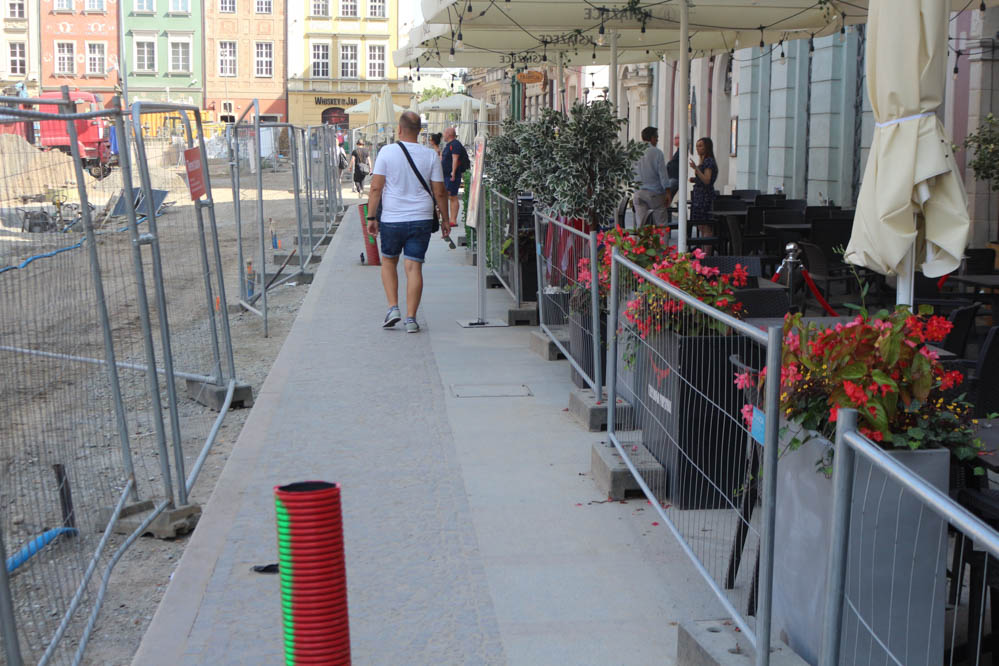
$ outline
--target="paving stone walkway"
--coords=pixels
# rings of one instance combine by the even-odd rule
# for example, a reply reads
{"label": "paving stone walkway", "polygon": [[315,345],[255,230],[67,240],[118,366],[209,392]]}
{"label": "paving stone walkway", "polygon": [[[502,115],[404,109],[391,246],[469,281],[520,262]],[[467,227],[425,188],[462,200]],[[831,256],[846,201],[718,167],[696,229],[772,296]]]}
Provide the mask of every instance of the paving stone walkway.
{"label": "paving stone walkway", "polygon": [[[379,329],[385,305],[377,268],[359,266],[361,236],[357,208],[350,208],[325,257],[294,326],[265,384],[257,388],[257,401],[133,664],[280,664],[283,659],[278,577],[251,573],[250,567],[277,560],[272,487],[293,481],[320,479],[342,483],[352,654],[354,664],[673,664],[677,621],[724,615],[678,546],[640,500],[592,505],[603,498],[589,477],[590,446],[601,435],[585,432],[565,411],[571,386],[567,362],[546,362],[528,351],[530,328],[460,329],[455,320],[475,316],[475,269],[464,264],[464,250],[451,251],[435,238],[429,254],[420,335]],[[520,386],[528,385],[532,396],[461,398],[461,387]],[[490,316],[502,319],[511,302],[502,290],[489,291]]]}

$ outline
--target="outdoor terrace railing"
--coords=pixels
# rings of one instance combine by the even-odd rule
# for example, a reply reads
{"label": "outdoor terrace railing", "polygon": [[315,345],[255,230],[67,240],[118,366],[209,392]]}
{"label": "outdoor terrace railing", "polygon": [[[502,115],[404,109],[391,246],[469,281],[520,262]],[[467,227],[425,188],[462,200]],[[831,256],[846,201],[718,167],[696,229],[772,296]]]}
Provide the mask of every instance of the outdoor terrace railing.
{"label": "outdoor terrace railing", "polygon": [[[858,432],[856,410],[840,410],[838,414],[832,483],[834,489],[821,653],[821,664],[982,664],[986,650],[996,659],[996,624],[985,619],[990,610],[994,619],[999,586],[999,532],[956,501],[947,491],[951,452],[946,449],[888,452]],[[982,491],[950,488],[953,493]]]}
{"label": "outdoor terrace railing", "polygon": [[523,301],[521,263],[520,232],[517,205],[514,201],[484,183],[486,207],[487,242],[487,267],[514,300],[518,308]]}
{"label": "outdoor terrace railing", "polygon": [[602,341],[608,339],[602,330],[605,321],[601,313],[599,291],[596,281],[580,279],[580,259],[592,266],[597,255],[597,231],[584,232],[582,222],[566,223],[542,211],[535,206],[535,237],[537,256],[539,315],[541,328],[568,359],[572,367],[600,400],[603,392],[605,350]]}
{"label": "outdoor terrace railing", "polygon": [[[765,393],[734,384],[736,373],[768,371],[770,377],[780,377],[781,328],[764,331],[709,306],[620,256],[615,249],[611,262],[608,325],[608,435],[651,504],[756,651],[756,664],[769,664],[771,590],[773,577],[774,514],[776,494],[778,399],[776,382],[767,382]],[[632,416],[619,418],[616,399],[623,394],[631,403]],[[752,426],[743,418],[752,413]]]}

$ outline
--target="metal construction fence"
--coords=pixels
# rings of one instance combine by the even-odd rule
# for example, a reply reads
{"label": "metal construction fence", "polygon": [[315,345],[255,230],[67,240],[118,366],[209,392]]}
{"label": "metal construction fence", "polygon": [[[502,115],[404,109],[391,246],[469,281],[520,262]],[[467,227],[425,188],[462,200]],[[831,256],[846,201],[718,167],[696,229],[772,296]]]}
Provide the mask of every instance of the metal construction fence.
{"label": "metal construction fence", "polygon": [[[963,494],[982,498],[985,506],[994,504],[994,495],[985,486],[984,478],[972,474],[973,460],[967,468],[972,483],[966,484],[950,472],[950,452],[946,449],[889,453],[858,432],[855,410],[839,410],[832,482],[832,519],[827,542],[820,545],[829,547],[822,640],[797,647],[800,652],[817,653],[822,664],[978,664],[997,659],[996,592],[999,588],[999,536],[993,524],[986,523],[954,499]],[[959,482],[948,489],[948,480]],[[994,522],[994,514],[983,512]]]}
{"label": "metal construction fence", "polygon": [[254,99],[230,130],[230,162],[233,197],[236,212],[238,280],[241,306],[262,318],[264,336],[268,335],[268,291],[301,277],[318,257],[315,251],[329,232],[340,209],[339,171],[335,162],[335,137],[329,138],[330,128],[301,128],[285,123],[261,123],[257,103]]}
{"label": "metal construction fence", "polygon": [[[0,398],[9,415],[0,423],[1,460],[4,482],[0,488],[0,553],[7,562],[0,580],[0,628],[7,663],[80,663],[93,632],[114,564],[165,510],[182,512],[236,393],[237,383],[227,311],[223,263],[200,111],[194,106],[136,103],[127,114],[119,108],[79,113],[67,89],[62,100],[0,99],[4,107],[0,126],[0,312]],[[204,195],[192,201],[185,164],[192,159],[204,166]],[[68,153],[41,150],[29,140],[37,131],[65,137]],[[117,150],[101,169],[87,168],[112,133]],[[126,538],[115,548],[109,545],[114,531],[125,529]],[[155,135],[141,131],[146,125],[164,128]],[[126,512],[135,516],[130,524],[118,522]]]}
{"label": "metal construction fence", "polygon": [[[765,367],[768,377],[780,377],[781,329],[761,330],[706,305],[614,252],[611,266],[608,323],[608,435],[648,499],[753,647],[770,646],[770,632],[778,410],[777,382],[766,382],[766,394],[737,387],[732,377],[745,372],[758,376]],[[625,396],[631,404],[632,415],[618,415],[617,397]],[[757,649],[756,664],[769,663],[769,649]]]}
{"label": "metal construction fence", "polygon": [[587,270],[581,274],[580,265],[592,266],[597,255],[597,231],[586,232],[582,230],[582,223],[565,223],[535,207],[535,237],[537,257],[538,297],[540,326],[566,357],[583,383],[591,388],[599,399],[603,392],[606,331],[601,331],[606,322],[601,312],[598,282],[585,277]]}

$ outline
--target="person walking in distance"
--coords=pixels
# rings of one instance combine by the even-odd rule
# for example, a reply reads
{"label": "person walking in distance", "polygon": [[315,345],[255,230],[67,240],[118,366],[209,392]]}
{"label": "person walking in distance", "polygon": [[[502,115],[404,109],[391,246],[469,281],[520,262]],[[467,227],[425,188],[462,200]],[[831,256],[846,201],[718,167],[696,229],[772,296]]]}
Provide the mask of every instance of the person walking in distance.
{"label": "person walking in distance", "polygon": [[368,206],[367,229],[369,234],[381,236],[381,277],[389,307],[382,328],[391,328],[402,319],[397,298],[399,284],[397,268],[400,253],[404,259],[406,282],[406,312],[405,326],[407,333],[417,333],[420,329],[416,316],[422,295],[423,283],[422,268],[435,221],[434,212],[435,204],[440,214],[440,231],[445,240],[450,234],[447,198],[441,166],[435,151],[417,143],[421,127],[420,116],[408,110],[400,117],[397,135],[400,141],[385,147],[378,153],[372,173]]}
{"label": "person walking in distance", "polygon": [[636,164],[635,169],[640,188],[635,194],[634,200],[636,228],[644,225],[649,217],[652,212],[652,221],[655,226],[661,226],[666,223],[669,198],[669,186],[666,161],[663,152],[657,148],[658,138],[658,130],[654,127],[648,127],[642,130],[641,137],[647,146],[646,151]]}
{"label": "person walking in distance", "polygon": [[449,127],[443,132],[444,147],[441,152],[441,161],[445,188],[448,192],[450,220],[453,225],[457,224],[459,208],[458,190],[464,173],[470,166],[470,160],[466,149],[456,137],[456,132],[453,127]]}
{"label": "person walking in distance", "polygon": [[354,189],[358,194],[363,194],[364,184],[364,179],[372,170],[371,158],[363,140],[358,140],[354,149],[351,153],[351,159],[347,170],[353,170],[353,175]]}

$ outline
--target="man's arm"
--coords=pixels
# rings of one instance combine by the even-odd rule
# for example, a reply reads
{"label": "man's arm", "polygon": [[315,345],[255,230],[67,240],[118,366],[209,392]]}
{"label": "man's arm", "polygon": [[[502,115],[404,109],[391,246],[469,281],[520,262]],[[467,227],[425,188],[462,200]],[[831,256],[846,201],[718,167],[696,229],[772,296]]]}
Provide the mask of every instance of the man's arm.
{"label": "man's arm", "polygon": [[458,172],[459,167],[460,163],[460,159],[459,155],[455,154],[452,157],[452,164],[451,168],[450,177],[452,180]]}
{"label": "man's arm", "polygon": [[448,194],[442,181],[432,181],[431,186],[440,216],[440,224],[441,232],[443,237],[449,237],[451,224],[449,219]]}
{"label": "man's arm", "polygon": [[[385,175],[373,175],[371,180],[367,213],[369,218],[374,217],[377,213],[385,183]],[[378,233],[379,220],[367,219],[367,225],[368,232],[373,235]]]}

